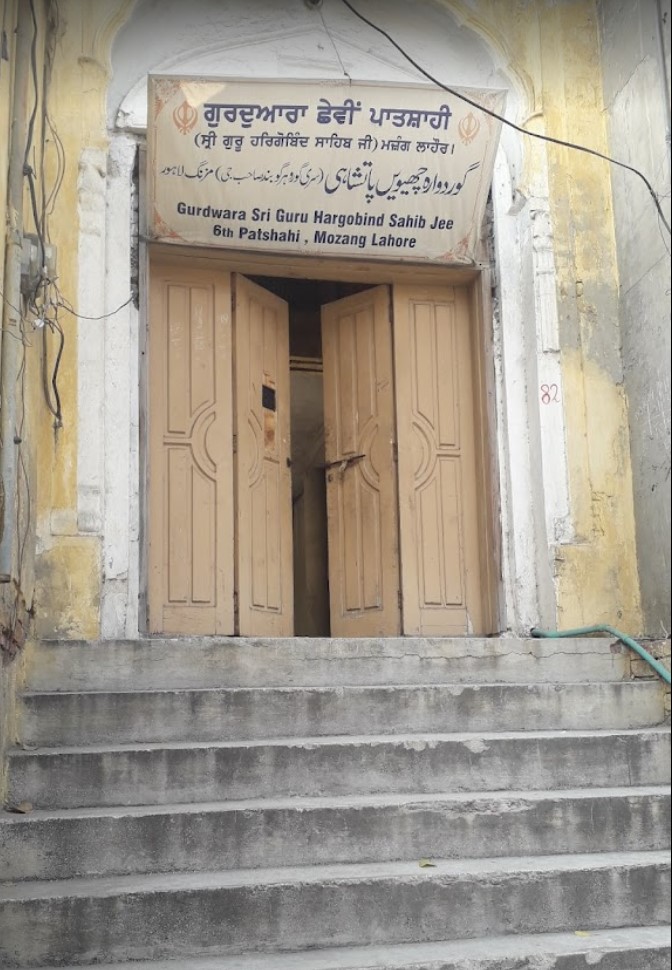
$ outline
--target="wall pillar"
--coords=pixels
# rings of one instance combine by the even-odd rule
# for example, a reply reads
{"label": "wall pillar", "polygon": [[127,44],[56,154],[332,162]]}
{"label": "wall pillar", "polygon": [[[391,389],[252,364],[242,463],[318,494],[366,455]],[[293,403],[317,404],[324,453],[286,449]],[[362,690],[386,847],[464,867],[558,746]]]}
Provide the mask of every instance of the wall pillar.
{"label": "wall pillar", "polygon": [[106,215],[106,236],[108,243],[105,283],[105,344],[104,367],[104,462],[105,474],[103,540],[103,568],[101,610],[101,634],[102,638],[133,637],[138,635],[138,543],[139,521],[138,492],[139,479],[138,460],[138,312],[130,301],[133,206],[132,178],[136,154],[136,141],[122,134],[111,141],[108,157]]}

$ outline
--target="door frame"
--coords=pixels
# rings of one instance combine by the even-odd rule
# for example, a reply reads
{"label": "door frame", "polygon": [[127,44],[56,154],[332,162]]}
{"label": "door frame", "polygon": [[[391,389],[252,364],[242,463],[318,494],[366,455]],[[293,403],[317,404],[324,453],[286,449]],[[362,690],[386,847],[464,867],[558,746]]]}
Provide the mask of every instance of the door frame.
{"label": "door frame", "polygon": [[[478,445],[477,470],[479,521],[484,627],[488,634],[499,634],[505,629],[502,566],[501,506],[496,428],[496,381],[491,299],[492,271],[487,266],[453,267],[417,263],[319,257],[308,257],[226,251],[157,243],[146,245],[145,273],[150,284],[152,273],[185,266],[185,261],[194,269],[239,273],[243,275],[363,283],[371,285],[408,283],[460,287],[467,291],[472,322],[471,347],[474,366],[474,414]],[[140,388],[141,520],[141,546],[147,547],[149,457],[148,448],[149,399],[147,354],[142,354]],[[140,596],[140,628],[145,634],[148,629],[148,575],[146,547],[141,553]],[[145,330],[143,344],[147,346],[150,314],[148,305],[150,285],[145,285]]]}

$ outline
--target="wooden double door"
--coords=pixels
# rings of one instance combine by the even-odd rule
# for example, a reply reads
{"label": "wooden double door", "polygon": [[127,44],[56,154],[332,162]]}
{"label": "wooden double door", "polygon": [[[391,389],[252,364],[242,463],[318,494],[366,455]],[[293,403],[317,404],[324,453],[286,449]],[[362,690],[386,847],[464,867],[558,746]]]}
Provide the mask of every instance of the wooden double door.
{"label": "wooden double door", "polygon": [[[330,630],[332,636],[461,635],[487,632],[485,574],[480,537],[473,357],[468,293],[459,287],[375,286],[321,307]],[[288,636],[294,634],[290,419],[289,308],[285,301],[240,274],[183,268],[176,264],[156,267],[151,276],[149,346],[148,632],[182,635]]]}

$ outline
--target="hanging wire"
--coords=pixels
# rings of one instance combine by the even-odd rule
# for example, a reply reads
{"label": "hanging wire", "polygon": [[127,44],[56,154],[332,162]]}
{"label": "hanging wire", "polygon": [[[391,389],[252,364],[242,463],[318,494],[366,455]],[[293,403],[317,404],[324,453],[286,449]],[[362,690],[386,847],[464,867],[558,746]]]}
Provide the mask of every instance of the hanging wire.
{"label": "hanging wire", "polygon": [[[21,359],[15,381],[15,397],[17,405],[17,414],[13,432],[13,443],[15,447],[18,471],[16,484],[15,527],[18,538],[16,577],[14,581],[14,594],[10,617],[9,629],[15,636],[23,622],[19,615],[20,605],[24,604],[23,581],[25,554],[32,527],[33,507],[30,479],[26,463],[24,444],[26,416],[26,384],[27,348],[30,344],[26,335],[26,305],[31,300],[20,301],[20,308],[14,307],[2,293],[3,300],[17,313],[18,334],[5,327],[3,333],[9,333],[21,341]],[[30,161],[33,148],[36,121],[40,103],[40,88],[37,65],[38,24],[34,2],[30,0],[30,11],[33,29],[30,50],[30,72],[34,93],[33,105],[28,122],[23,160],[23,177],[31,173],[29,188],[32,213],[40,247],[41,266],[45,263],[45,246],[34,181]],[[37,297],[38,284],[32,298]]]}
{"label": "hanging wire", "polygon": [[[4,303],[18,315],[20,316],[23,314],[23,310],[17,307],[7,298],[2,290],[0,290],[0,297]],[[4,328],[4,332],[11,332],[6,328]]]}
{"label": "hanging wire", "polygon": [[318,7],[318,11],[320,15],[324,29],[330,41],[337,59],[340,65],[341,70],[344,76],[351,82],[351,78],[346,69],[337,46],[326,21],[322,9]]}
{"label": "hanging wire", "polygon": [[503,124],[524,135],[552,144],[582,152],[601,159],[636,175],[643,181],[655,205],[660,221],[670,235],[671,233],[670,224],[665,216],[656,193],[648,179],[639,169],[587,146],[529,130],[511,121],[494,111],[485,107],[461,92],[441,82],[409,55],[402,46],[398,43],[383,29],[360,13],[349,0],[342,0],[343,4],[360,20],[386,38],[413,67],[434,84],[451,95],[499,121]]}
{"label": "hanging wire", "polygon": [[131,303],[133,302],[133,296],[129,296],[124,302],[111,311],[97,316],[89,316],[75,311],[71,304],[58,291],[58,297],[56,305],[62,308],[78,319],[90,321],[100,321],[105,320],[115,315]]}
{"label": "hanging wire", "polygon": [[[57,155],[57,173],[52,187],[44,205],[44,211],[46,219],[53,214],[56,200],[64,180],[65,174],[65,150],[61,139],[53,123],[49,113],[45,105],[45,118],[47,126],[51,134]],[[45,228],[49,225],[46,223]]]}

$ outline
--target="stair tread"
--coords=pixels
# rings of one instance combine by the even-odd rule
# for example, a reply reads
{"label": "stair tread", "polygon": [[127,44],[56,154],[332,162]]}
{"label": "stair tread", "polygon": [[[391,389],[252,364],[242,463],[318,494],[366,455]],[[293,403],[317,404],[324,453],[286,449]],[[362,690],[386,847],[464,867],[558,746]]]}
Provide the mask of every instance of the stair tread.
{"label": "stair tread", "polygon": [[327,796],[293,796],[256,798],[207,802],[83,807],[58,809],[34,809],[26,814],[8,812],[0,813],[0,824],[26,824],[38,820],[125,817],[160,816],[223,812],[230,813],[243,811],[332,809],[341,810],[349,808],[398,806],[412,808],[428,805],[489,805],[500,801],[504,807],[508,803],[522,803],[659,796],[669,796],[672,792],[669,784],[654,785],[563,789],[468,791],[429,793],[417,792],[333,795]]}
{"label": "stair tread", "polygon": [[[37,853],[33,877],[0,883],[0,908],[37,929],[29,960],[66,965],[93,954],[101,970],[455,970],[569,963],[601,964],[604,953],[620,953],[604,965],[659,970],[669,943],[669,926],[605,927],[670,919],[663,904],[643,912],[630,897],[630,885],[662,886],[670,868],[666,813],[671,792],[663,762],[671,727],[662,721],[662,686],[655,680],[630,681],[613,638],[598,637],[574,642],[511,638],[306,640],[158,639],[43,650],[46,665],[28,671],[27,689],[19,695],[27,744],[12,751],[15,792],[42,806],[26,815],[0,813],[0,839],[17,860],[24,851]],[[548,922],[538,901],[532,919],[514,923],[527,934],[466,939],[488,929],[459,912],[449,927],[443,907],[420,933],[395,931],[400,909],[386,901],[393,897],[453,899],[470,911],[472,897],[528,899],[535,884],[550,892],[616,885],[624,898],[617,914],[604,892],[602,908],[574,907]],[[330,932],[323,925],[325,899],[343,899],[344,912],[358,913],[363,898],[377,899],[387,931]],[[209,905],[251,912],[230,939],[210,929]],[[96,912],[114,914],[127,910],[136,922],[105,920],[85,940],[56,938],[60,919],[72,934]],[[372,763],[380,773],[397,764],[417,773],[404,779],[412,790],[387,792],[368,771]],[[296,927],[262,926],[267,899],[284,910],[296,898]],[[372,825],[393,844],[390,851],[358,851],[355,836]],[[510,855],[487,858],[493,842],[477,838],[489,815],[507,836],[497,847]],[[657,838],[618,838],[621,815],[630,821],[629,833],[654,820]],[[355,771],[347,787],[315,783],[338,765]],[[298,770],[285,784],[259,783],[264,768]],[[471,841],[455,839],[453,823],[458,816],[478,831]],[[493,717],[464,720],[458,710],[483,702]],[[430,768],[461,764],[468,784]],[[174,924],[174,907],[191,914],[191,935]],[[318,902],[315,922],[303,931],[305,900]],[[149,938],[146,913],[160,914],[166,925]],[[237,840],[261,832],[253,853],[240,853]],[[452,935],[465,939],[379,945],[381,940],[429,940]],[[502,917],[489,927],[494,934],[506,933],[515,926]],[[314,842],[334,825],[334,839],[320,852]],[[202,835],[203,870],[190,847]],[[106,805],[96,778],[98,769],[107,786]],[[282,840],[300,832],[289,854]],[[640,771],[643,756],[650,753],[652,770]],[[16,860],[7,875],[26,876]],[[45,923],[45,941],[40,940],[36,922]],[[434,849],[432,867],[419,864]],[[181,853],[171,854],[181,831]],[[267,851],[273,838],[283,851]],[[122,963],[132,954],[144,963]]]}
{"label": "stair tread", "polygon": [[467,743],[471,741],[528,740],[567,737],[581,738],[588,737],[613,737],[647,735],[670,735],[670,724],[632,728],[588,729],[555,729],[530,731],[472,732],[433,733],[424,731],[417,733],[361,735],[320,735],[300,737],[260,738],[245,740],[176,742],[145,742],[48,747],[15,747],[8,752],[11,758],[31,757],[36,755],[52,757],[69,754],[87,754],[136,751],[229,748],[242,748],[270,746],[290,746],[294,747],[340,745],[405,744],[416,745],[421,742],[427,745],[444,742]]}
{"label": "stair tread", "polygon": [[601,684],[584,681],[568,681],[560,683],[536,681],[519,681],[437,682],[325,685],[288,684],[270,685],[215,686],[209,685],[199,686],[131,687],[125,688],[117,686],[94,689],[89,688],[60,690],[23,690],[18,695],[23,698],[88,696],[111,695],[156,695],[198,693],[209,694],[232,693],[291,693],[304,692],[327,693],[362,693],[376,691],[383,692],[432,690],[459,694],[466,690],[538,690],[544,692],[570,690],[574,688],[595,691],[607,689],[649,691],[660,689],[661,683],[656,679],[625,681],[606,681]]}
{"label": "stair tread", "polygon": [[[671,927],[662,925],[601,930],[594,930],[580,936],[575,932],[544,934],[527,934],[440,942],[318,949],[303,951],[200,957],[133,963],[98,964],[96,970],[379,970],[411,970],[416,964],[427,970],[434,964],[441,968],[448,961],[472,961],[473,970],[486,970],[486,963],[500,959],[542,958],[578,954],[590,954],[589,965],[600,963],[599,956],[610,952],[648,950],[669,947]],[[60,970],[76,970],[71,967]]]}
{"label": "stair tread", "polygon": [[147,638],[135,640],[84,641],[43,641],[35,644],[25,686],[33,689],[72,690],[74,686],[93,688],[130,685],[140,687],[205,685],[349,684],[422,681],[457,683],[482,679],[496,682],[529,681],[625,682],[629,680],[628,649],[611,636],[570,639],[536,639],[504,635],[495,637],[297,638]]}
{"label": "stair tread", "polygon": [[108,897],[124,894],[186,892],[204,890],[293,884],[314,885],[337,882],[367,883],[382,879],[408,880],[505,876],[520,873],[541,873],[606,870],[621,867],[637,868],[653,865],[670,866],[670,852],[665,850],[640,851],[468,859],[432,859],[433,867],[425,868],[414,861],[372,863],[343,863],[242,870],[154,873],[22,882],[0,884],[0,901],[21,901],[38,898]]}
{"label": "stair tread", "polygon": [[118,638],[107,640],[66,640],[55,638],[45,638],[37,641],[38,648],[71,650],[79,647],[88,650],[105,650],[123,647],[145,650],[155,648],[175,647],[182,652],[191,649],[211,649],[215,647],[239,648],[244,651],[261,647],[270,647],[277,651],[291,647],[312,648],[321,645],[339,649],[348,648],[359,650],[363,647],[375,645],[385,649],[395,648],[411,654],[420,645],[431,647],[446,645],[461,647],[504,645],[519,645],[523,647],[554,644],[563,646],[565,653],[579,652],[619,641],[614,635],[564,637],[560,638],[519,636],[504,633],[496,636],[409,636],[331,637],[325,636],[311,637],[209,636],[148,636],[136,638]]}

